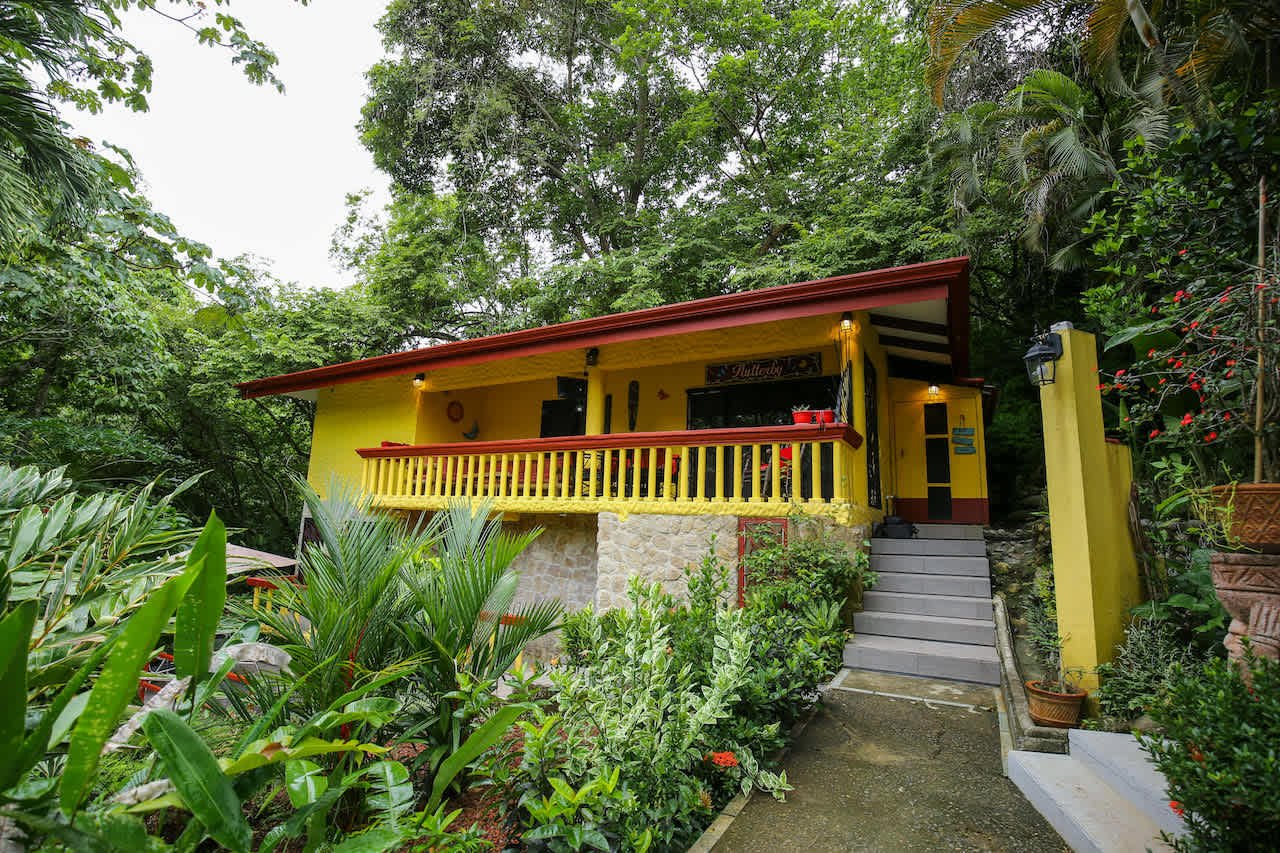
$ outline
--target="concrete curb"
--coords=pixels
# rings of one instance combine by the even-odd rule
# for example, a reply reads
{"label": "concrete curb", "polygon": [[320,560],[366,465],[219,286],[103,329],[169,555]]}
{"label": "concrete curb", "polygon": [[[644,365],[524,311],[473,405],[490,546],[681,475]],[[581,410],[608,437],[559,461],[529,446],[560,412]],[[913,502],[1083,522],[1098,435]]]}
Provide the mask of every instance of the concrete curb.
{"label": "concrete curb", "polygon": [[1013,746],[1016,750],[1061,754],[1068,754],[1068,730],[1041,726],[1031,720],[1021,674],[1018,671],[1005,601],[1002,595],[997,595],[992,598],[996,628],[996,647],[1001,669],[1001,690],[1006,711],[1004,717],[1007,722]]}
{"label": "concrete curb", "polygon": [[[709,853],[728,830],[736,818],[746,806],[755,792],[754,788],[749,793],[738,795],[731,799],[707,828],[688,849],[688,853]],[[847,669],[842,666],[837,672],[831,681],[818,687],[819,700],[804,718],[797,722],[790,731],[787,745],[781,748],[772,758],[776,763],[780,763],[789,755],[792,745],[816,714],[823,700],[829,691],[843,682]]]}

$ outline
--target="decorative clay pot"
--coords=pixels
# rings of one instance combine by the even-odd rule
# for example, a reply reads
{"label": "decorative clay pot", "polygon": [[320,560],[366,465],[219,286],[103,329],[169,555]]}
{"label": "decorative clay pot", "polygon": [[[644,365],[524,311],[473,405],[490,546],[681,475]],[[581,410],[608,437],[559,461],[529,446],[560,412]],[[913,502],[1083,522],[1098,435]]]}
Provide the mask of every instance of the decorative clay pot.
{"label": "decorative clay pot", "polygon": [[1043,683],[1039,681],[1025,681],[1028,698],[1029,713],[1033,721],[1041,725],[1060,728],[1071,728],[1078,723],[1083,702],[1087,695],[1087,691],[1079,691],[1068,693],[1060,693],[1037,686]]}
{"label": "decorative clay pot", "polygon": [[836,420],[836,415],[834,409],[821,409],[814,412],[814,423],[833,424]]}
{"label": "decorative clay pot", "polygon": [[809,410],[798,410],[792,412],[793,423],[798,425],[803,424],[809,424],[814,423],[813,412]]}
{"label": "decorative clay pot", "polygon": [[1231,506],[1231,534],[1248,549],[1261,551],[1265,553],[1280,553],[1280,483],[1265,483],[1241,484],[1214,487],[1212,491],[1219,505],[1224,507]]}
{"label": "decorative clay pot", "polygon": [[1241,638],[1249,635],[1256,655],[1280,659],[1280,554],[1216,553],[1211,559],[1211,569],[1215,592],[1232,619],[1224,644],[1232,660],[1239,661],[1241,657]]}

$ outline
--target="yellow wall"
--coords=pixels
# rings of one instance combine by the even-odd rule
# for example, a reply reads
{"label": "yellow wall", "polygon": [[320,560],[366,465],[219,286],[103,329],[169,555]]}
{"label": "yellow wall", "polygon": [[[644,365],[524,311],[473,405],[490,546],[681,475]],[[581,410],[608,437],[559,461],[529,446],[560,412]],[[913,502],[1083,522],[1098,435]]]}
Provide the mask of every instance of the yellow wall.
{"label": "yellow wall", "polygon": [[[421,391],[421,403],[415,444],[458,442],[467,440],[462,434],[479,425],[478,441],[537,438],[541,424],[541,401],[556,398],[556,380],[551,377],[527,381],[451,391]],[[457,424],[449,420],[445,411],[452,401],[461,402],[464,416]]]}
{"label": "yellow wall", "polygon": [[975,428],[974,441],[977,453],[969,455],[950,454],[952,497],[962,499],[987,499],[985,440],[980,389],[940,384],[938,396],[929,397],[927,382],[895,378],[889,381],[894,438],[892,447],[896,478],[890,492],[901,498],[927,498],[927,485],[925,481],[923,403],[944,402],[948,404],[948,432],[960,426]]}
{"label": "yellow wall", "polygon": [[354,451],[358,448],[378,446],[381,440],[412,443],[417,439],[417,395],[408,376],[339,385],[318,391],[308,474],[309,483],[323,496],[331,479],[335,477],[359,486],[362,462]]}
{"label": "yellow wall", "polygon": [[1122,641],[1129,610],[1141,602],[1141,588],[1133,545],[1128,528],[1128,508],[1132,471],[1128,448],[1105,441],[1100,393],[1097,389],[1095,336],[1070,329],[1061,332],[1064,353],[1057,365],[1056,382],[1041,389],[1051,533],[1058,618],[1064,667],[1084,670],[1082,683],[1088,690],[1097,687],[1096,666],[1113,658],[1115,646]]}
{"label": "yellow wall", "polygon": [[[919,458],[908,461],[910,470],[918,469],[919,488],[896,476],[904,461],[895,419],[898,403],[924,401],[926,383],[889,378],[886,354],[865,314],[856,314],[854,334],[841,337],[839,316],[818,317],[601,346],[598,368],[592,368],[592,392],[611,395],[611,432],[627,432],[628,384],[639,382],[640,400],[636,430],[646,432],[683,430],[686,426],[688,389],[705,387],[705,366],[718,362],[812,352],[821,352],[824,376],[839,375],[846,357],[854,358],[854,424],[865,423],[861,353],[865,352],[878,371],[882,495],[923,496],[923,441],[918,429],[910,442],[919,449]],[[353,450],[388,440],[422,444],[465,441],[463,434],[478,425],[478,440],[526,439],[539,436],[542,401],[556,397],[555,376],[585,376],[585,352],[574,351],[429,372],[425,390],[417,391],[408,376],[344,385],[320,391],[309,479],[322,490],[331,471],[358,482],[361,462]],[[944,386],[940,399],[951,403],[952,426],[974,425],[978,455],[952,457],[954,497],[986,498],[980,393],[975,389]],[[865,446],[849,456],[848,475],[859,503],[866,501]],[[463,404],[463,417],[456,423],[447,420],[446,409],[453,400]]]}

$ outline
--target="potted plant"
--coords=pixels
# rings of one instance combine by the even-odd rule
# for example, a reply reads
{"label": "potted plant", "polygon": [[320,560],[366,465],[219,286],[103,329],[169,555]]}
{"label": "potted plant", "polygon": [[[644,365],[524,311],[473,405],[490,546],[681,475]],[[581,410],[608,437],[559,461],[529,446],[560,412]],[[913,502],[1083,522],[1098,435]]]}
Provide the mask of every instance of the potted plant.
{"label": "potted plant", "polygon": [[1038,650],[1045,664],[1047,673],[1052,673],[1054,677],[1025,681],[1030,715],[1033,721],[1040,725],[1062,728],[1071,728],[1077,724],[1081,715],[1083,703],[1088,693],[1078,687],[1079,670],[1064,671],[1061,659],[1061,638],[1056,638],[1048,649],[1042,644]]}
{"label": "potted plant", "polygon": [[1267,261],[1265,221],[1260,221],[1256,263],[1233,270],[1226,260],[1192,255],[1184,248],[1167,260],[1164,280],[1185,280],[1150,306],[1150,320],[1128,328],[1108,340],[1107,349],[1131,343],[1140,356],[1130,368],[1118,370],[1099,385],[1103,393],[1119,392],[1123,419],[1141,443],[1183,452],[1196,461],[1202,478],[1211,482],[1225,470],[1231,482],[1211,490],[1228,530],[1228,541],[1249,550],[1280,553],[1280,323],[1276,317],[1280,294],[1280,269],[1275,251]]}
{"label": "potted plant", "polygon": [[828,408],[815,410],[813,413],[813,422],[821,424],[834,424],[836,421],[836,414],[834,409]]}
{"label": "potted plant", "polygon": [[792,406],[792,415],[794,424],[810,424],[814,422],[813,414],[810,410],[810,406],[806,404]]}

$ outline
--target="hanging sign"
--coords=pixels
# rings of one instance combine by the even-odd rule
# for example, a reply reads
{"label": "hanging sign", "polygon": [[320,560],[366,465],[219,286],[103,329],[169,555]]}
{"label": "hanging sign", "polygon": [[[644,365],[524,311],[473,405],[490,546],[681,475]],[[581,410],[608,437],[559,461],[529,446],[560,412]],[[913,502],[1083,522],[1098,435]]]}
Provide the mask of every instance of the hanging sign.
{"label": "hanging sign", "polygon": [[714,364],[706,366],[706,385],[714,385],[766,381],[790,378],[822,376],[821,352],[813,352],[805,354]]}

